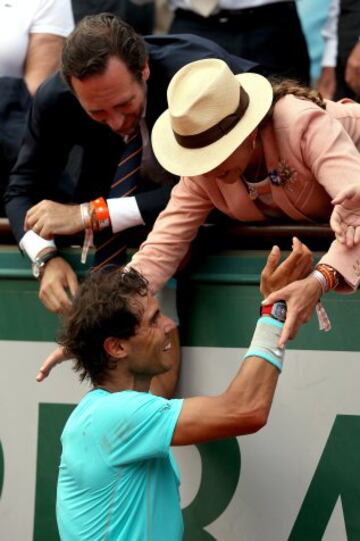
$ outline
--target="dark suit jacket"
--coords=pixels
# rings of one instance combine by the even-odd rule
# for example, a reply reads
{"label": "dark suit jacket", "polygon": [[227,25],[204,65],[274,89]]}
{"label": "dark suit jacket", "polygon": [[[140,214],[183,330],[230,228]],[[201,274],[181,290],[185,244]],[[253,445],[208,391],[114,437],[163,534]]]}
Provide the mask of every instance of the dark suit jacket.
{"label": "dark suit jacket", "polygon": [[0,204],[0,216],[4,216],[4,212],[2,198],[9,181],[9,175],[16,161],[19,151],[25,127],[25,122],[26,116],[31,104],[32,99],[23,79],[12,77],[0,77],[0,195],[1,199]]}
{"label": "dark suit jacket", "polygon": [[[94,121],[84,112],[76,98],[56,74],[46,81],[37,92],[29,117],[24,140],[18,159],[12,173],[9,186],[5,195],[6,211],[16,238],[20,240],[24,233],[23,226],[26,211],[40,200],[47,199],[62,202],[84,202],[102,196],[106,197],[124,146],[122,139],[107,127]],[[191,35],[179,35],[175,36],[150,36],[145,38],[149,49],[150,78],[148,84],[146,123],[150,132],[156,119],[167,108],[166,91],[169,81],[177,70],[188,62],[204,58],[215,57],[225,60],[235,73],[254,69],[257,65],[231,55],[213,42]],[[158,164],[159,176],[167,181],[162,185],[147,182],[136,196],[138,206],[145,223],[151,225],[161,210],[166,206],[172,186],[176,180],[169,174],[165,174]],[[81,155],[81,161],[72,167],[73,184],[67,183],[63,173],[74,148],[78,149],[76,155]]]}
{"label": "dark suit jacket", "polygon": [[347,84],[345,78],[345,72],[349,56],[357,42],[359,38],[360,30],[360,5],[359,0],[340,0],[340,9],[338,25],[338,53],[336,71],[336,75],[337,83],[335,99],[340,99],[344,97],[348,97],[353,99],[359,101],[360,99]]}

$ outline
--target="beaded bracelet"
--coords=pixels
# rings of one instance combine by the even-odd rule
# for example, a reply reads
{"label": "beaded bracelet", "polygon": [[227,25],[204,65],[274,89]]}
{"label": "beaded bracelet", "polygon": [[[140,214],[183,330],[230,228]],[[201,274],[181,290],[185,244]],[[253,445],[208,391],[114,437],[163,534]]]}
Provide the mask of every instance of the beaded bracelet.
{"label": "beaded bracelet", "polygon": [[339,279],[337,271],[330,266],[325,264],[320,263],[316,266],[315,271],[317,271],[322,274],[326,281],[327,286],[326,291],[328,291],[334,289],[338,286],[339,282]]}

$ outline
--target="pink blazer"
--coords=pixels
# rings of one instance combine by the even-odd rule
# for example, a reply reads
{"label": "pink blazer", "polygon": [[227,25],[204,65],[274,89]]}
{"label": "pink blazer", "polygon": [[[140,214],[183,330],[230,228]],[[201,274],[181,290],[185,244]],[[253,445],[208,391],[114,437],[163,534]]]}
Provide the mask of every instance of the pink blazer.
{"label": "pink blazer", "polygon": [[[344,186],[360,183],[360,105],[347,100],[339,102],[328,102],[326,111],[316,106],[313,102],[288,95],[281,99],[275,106],[272,119],[260,130],[267,169],[270,173],[272,199],[280,210],[292,220],[299,222],[328,222],[332,209],[331,200]],[[250,198],[246,187],[242,180],[232,184],[225,184],[220,181],[210,181],[200,176],[196,177],[182,177],[173,190],[167,207],[159,216],[152,231],[133,258],[131,265],[139,270],[148,278],[153,289],[157,291],[173,275],[197,233],[199,226],[204,223],[209,212],[215,207],[234,219],[244,222],[269,220]],[[360,279],[360,246],[349,250],[335,240],[321,260],[337,269],[345,279],[350,290],[358,287]]]}

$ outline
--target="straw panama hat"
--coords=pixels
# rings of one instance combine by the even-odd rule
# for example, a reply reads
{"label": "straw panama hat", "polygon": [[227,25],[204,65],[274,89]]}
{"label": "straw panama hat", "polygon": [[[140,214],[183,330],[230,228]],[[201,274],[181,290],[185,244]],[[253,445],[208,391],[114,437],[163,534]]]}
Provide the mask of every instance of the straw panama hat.
{"label": "straw panama hat", "polygon": [[170,82],[167,92],[168,108],[155,122],[151,137],[154,154],[161,165],[171,173],[181,176],[196,176],[210,171],[226,160],[257,126],[267,113],[272,103],[273,93],[271,85],[267,79],[260,75],[253,73],[234,75],[224,61],[217,59],[204,59],[187,64],[176,73]]}

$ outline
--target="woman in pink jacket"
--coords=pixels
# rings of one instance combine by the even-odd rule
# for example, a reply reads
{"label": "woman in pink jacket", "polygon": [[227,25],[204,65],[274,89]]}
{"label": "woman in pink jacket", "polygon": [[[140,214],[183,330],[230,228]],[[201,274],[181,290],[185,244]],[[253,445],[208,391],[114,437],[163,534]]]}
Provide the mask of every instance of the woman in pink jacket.
{"label": "woman in pink jacket", "polygon": [[360,248],[354,242],[354,229],[344,221],[348,218],[341,194],[360,189],[360,105],[347,100],[337,103],[323,100],[316,92],[285,82],[273,86],[266,78],[256,74],[233,75],[224,62],[212,58],[188,64],[175,75],[168,88],[168,108],[157,121],[152,132],[153,151],[161,165],[181,178],[172,193],[168,206],[160,215],[152,231],[130,263],[148,278],[154,290],[158,289],[173,275],[209,212],[215,208],[242,222],[282,219],[311,223],[329,221],[334,209],[332,200],[338,196],[332,223],[342,238],[333,242],[313,273],[269,296],[264,302],[269,304],[281,299],[287,302],[287,318],[279,345],[296,335],[298,327],[309,319],[322,294],[331,289],[347,292],[357,289],[360,279]]}

